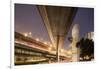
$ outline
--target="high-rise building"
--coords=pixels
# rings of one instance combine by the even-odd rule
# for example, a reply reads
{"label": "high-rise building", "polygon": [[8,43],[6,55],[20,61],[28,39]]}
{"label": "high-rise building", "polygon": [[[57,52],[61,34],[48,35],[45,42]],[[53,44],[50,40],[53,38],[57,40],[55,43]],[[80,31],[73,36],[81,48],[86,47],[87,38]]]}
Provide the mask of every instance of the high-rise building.
{"label": "high-rise building", "polygon": [[94,38],[94,32],[89,32],[86,34],[86,38],[91,39],[93,40]]}
{"label": "high-rise building", "polygon": [[73,52],[72,57],[72,61],[74,62],[79,61],[79,52],[78,52],[79,50],[76,46],[76,44],[79,40],[79,25],[77,24],[75,24],[72,29],[72,54]]}

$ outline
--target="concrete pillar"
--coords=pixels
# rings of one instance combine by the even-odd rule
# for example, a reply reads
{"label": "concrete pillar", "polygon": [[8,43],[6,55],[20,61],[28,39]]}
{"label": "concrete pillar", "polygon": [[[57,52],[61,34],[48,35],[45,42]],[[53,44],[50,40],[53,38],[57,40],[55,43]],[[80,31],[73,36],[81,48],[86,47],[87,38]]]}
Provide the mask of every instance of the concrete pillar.
{"label": "concrete pillar", "polygon": [[64,37],[58,35],[57,38],[57,45],[56,43],[57,47],[56,54],[57,62],[60,62],[60,52],[62,47],[64,43]]}

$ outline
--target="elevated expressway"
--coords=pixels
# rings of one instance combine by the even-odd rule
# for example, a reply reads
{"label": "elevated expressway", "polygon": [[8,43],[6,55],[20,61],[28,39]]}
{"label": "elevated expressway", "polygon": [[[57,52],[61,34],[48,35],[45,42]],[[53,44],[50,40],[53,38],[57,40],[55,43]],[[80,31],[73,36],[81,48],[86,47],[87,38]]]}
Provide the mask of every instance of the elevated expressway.
{"label": "elevated expressway", "polygon": [[44,6],[46,5],[42,6],[44,5],[40,6],[42,5],[38,6],[37,7],[42,18],[46,27],[50,38],[53,46],[55,47],[56,53],[56,58],[57,62],[61,62],[60,61],[59,57],[60,51],[62,48],[64,44],[64,42],[66,38],[65,38],[69,30],[72,23],[73,19],[74,18],[77,11],[77,8],[71,7],[66,7],[60,6],[62,7],[56,6]]}
{"label": "elevated expressway", "polygon": [[[38,41],[29,37],[27,37],[19,33],[15,32],[15,44],[14,42],[15,46],[15,55],[14,59],[16,59],[14,61],[15,65],[23,65],[27,64],[25,65],[30,64],[35,64],[50,63],[55,63],[56,61],[55,62],[56,58],[56,51],[54,51],[52,47],[48,45],[43,43],[43,42]],[[61,60],[65,60],[65,59],[69,60],[70,58],[65,55],[67,54],[60,54],[60,58]]]}
{"label": "elevated expressway", "polygon": [[25,36],[19,33],[15,32],[15,65],[19,65],[32,64],[47,63],[51,63],[60,62],[64,60],[67,62],[72,60],[71,59],[69,56],[68,52],[65,50],[62,51],[64,52],[61,52],[64,42],[66,38],[65,38],[67,34],[72,23],[74,17],[77,11],[77,8],[71,7],[66,7],[50,6],[45,6],[42,5],[38,6],[37,7],[41,17],[43,20],[48,33],[52,43],[53,48],[52,46],[50,49],[50,46],[45,44],[42,42],[37,41],[29,37],[25,37]]}

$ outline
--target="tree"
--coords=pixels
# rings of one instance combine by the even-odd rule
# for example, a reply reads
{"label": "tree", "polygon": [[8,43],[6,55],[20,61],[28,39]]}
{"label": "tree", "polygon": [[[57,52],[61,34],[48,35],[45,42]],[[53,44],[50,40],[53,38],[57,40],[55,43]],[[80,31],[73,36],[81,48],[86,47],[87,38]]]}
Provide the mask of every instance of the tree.
{"label": "tree", "polygon": [[94,58],[94,42],[92,40],[88,39],[86,39],[82,38],[77,44],[77,47],[80,48],[80,57],[84,59],[83,61],[87,59],[83,58],[86,56],[89,56],[89,59],[87,60],[90,60]]}

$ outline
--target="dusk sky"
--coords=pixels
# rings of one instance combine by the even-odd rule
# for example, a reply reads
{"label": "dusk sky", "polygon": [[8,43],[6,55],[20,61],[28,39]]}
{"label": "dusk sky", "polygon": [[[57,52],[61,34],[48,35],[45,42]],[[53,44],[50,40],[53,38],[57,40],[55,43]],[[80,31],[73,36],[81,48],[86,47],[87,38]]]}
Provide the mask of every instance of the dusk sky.
{"label": "dusk sky", "polygon": [[[32,5],[26,4],[15,4],[15,31],[22,33],[28,32],[32,32],[33,39],[34,38],[40,38],[42,42],[43,41],[50,41],[50,39],[47,32],[46,27],[44,25],[43,20],[42,20],[40,15],[36,7],[37,6],[30,4]],[[87,32],[93,32],[94,30],[94,9],[92,8],[78,8],[78,10],[74,19],[71,27],[67,36],[66,35],[66,39],[64,47],[67,48],[68,48],[69,42],[67,39],[67,37],[68,37],[70,36],[71,38],[71,34],[72,26],[75,24],[79,24],[80,28],[80,38],[85,36]]]}

